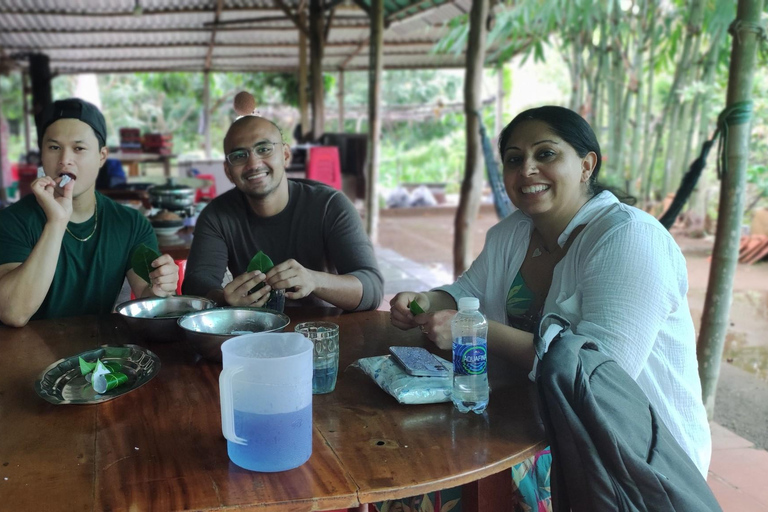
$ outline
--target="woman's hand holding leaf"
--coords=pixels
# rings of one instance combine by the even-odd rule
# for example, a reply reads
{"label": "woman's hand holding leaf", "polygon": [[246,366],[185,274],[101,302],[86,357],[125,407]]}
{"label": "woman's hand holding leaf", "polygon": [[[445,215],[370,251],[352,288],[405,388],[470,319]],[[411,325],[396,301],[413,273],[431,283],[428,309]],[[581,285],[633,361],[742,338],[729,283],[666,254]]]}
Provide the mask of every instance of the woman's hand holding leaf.
{"label": "woman's hand holding leaf", "polygon": [[419,325],[415,320],[416,316],[411,309],[411,304],[415,301],[418,306],[424,311],[429,311],[430,303],[428,296],[424,293],[410,292],[400,292],[390,302],[390,308],[391,322],[394,326],[404,330],[413,328]]}

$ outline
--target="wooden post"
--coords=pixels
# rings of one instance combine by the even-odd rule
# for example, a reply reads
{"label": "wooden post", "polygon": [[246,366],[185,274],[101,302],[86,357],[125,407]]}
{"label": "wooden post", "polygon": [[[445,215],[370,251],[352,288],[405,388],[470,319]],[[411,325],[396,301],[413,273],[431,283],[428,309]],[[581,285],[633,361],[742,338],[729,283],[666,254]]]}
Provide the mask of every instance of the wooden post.
{"label": "wooden post", "polygon": [[32,100],[32,114],[36,115],[52,102],[50,62],[49,57],[43,54],[31,54],[29,57],[29,71],[31,84]]}
{"label": "wooden post", "polygon": [[312,101],[312,136],[315,141],[319,140],[323,134],[324,130],[324,85],[322,67],[322,62],[324,50],[324,15],[322,5],[322,0],[310,0],[309,26],[310,34],[310,58]]}
{"label": "wooden post", "polygon": [[204,82],[203,95],[203,118],[205,157],[207,160],[211,160],[211,145],[210,122],[210,72],[206,70],[203,77]]}
{"label": "wooden post", "polygon": [[[307,45],[307,37],[304,30],[299,29],[299,107],[300,113],[301,135],[303,140],[311,130],[309,118],[307,93],[308,85]],[[307,17],[304,5],[301,5],[299,13],[300,25],[306,27],[307,23]]]}
{"label": "wooden post", "polygon": [[[733,281],[738,257],[746,184],[746,169],[748,161],[751,123],[729,125],[726,160],[727,169],[722,178],[716,237],[713,251],[708,288],[702,317],[701,328],[697,349],[703,399],[709,419],[713,417],[717,383],[732,299]],[[759,43],[758,30],[764,0],[739,0],[736,20],[732,26],[733,36],[726,109],[736,103],[750,100],[754,76],[757,47]]]}
{"label": "wooden post", "polygon": [[29,88],[27,72],[22,70],[21,72],[22,84],[22,98],[23,114],[24,134],[25,156],[29,153],[31,146],[30,124],[29,119],[30,112],[29,111],[28,94]]}
{"label": "wooden post", "polygon": [[338,132],[343,134],[344,130],[344,122],[345,118],[344,105],[344,69],[339,69],[338,92]]}
{"label": "wooden post", "polygon": [[489,7],[489,0],[473,1],[470,16],[470,26],[469,39],[466,57],[466,69],[464,91],[466,126],[466,144],[465,173],[461,188],[460,200],[455,219],[454,237],[454,276],[457,277],[468,268],[472,260],[472,228],[479,210],[484,173],[479,130],[479,119],[475,113],[480,111],[481,105],[480,99],[485,55],[486,23]]}
{"label": "wooden post", "polygon": [[371,0],[370,30],[369,96],[368,165],[366,199],[366,225],[369,236],[373,243],[377,243],[379,210],[378,201],[378,186],[381,121],[380,115],[381,103],[381,81],[383,70],[383,45],[384,17],[383,0]]}

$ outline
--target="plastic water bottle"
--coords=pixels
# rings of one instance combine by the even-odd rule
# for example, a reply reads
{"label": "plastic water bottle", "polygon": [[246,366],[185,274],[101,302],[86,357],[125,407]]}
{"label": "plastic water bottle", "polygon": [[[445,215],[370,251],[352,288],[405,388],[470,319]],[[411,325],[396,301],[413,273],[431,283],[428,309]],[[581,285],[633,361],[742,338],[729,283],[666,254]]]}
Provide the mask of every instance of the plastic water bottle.
{"label": "plastic water bottle", "polygon": [[487,376],[487,336],[488,328],[486,319],[479,311],[479,299],[472,297],[465,297],[458,300],[459,311],[454,317],[451,324],[451,329],[453,341],[453,381],[452,400],[456,408],[463,413],[471,411],[481,415],[486,408],[489,400],[489,388]]}

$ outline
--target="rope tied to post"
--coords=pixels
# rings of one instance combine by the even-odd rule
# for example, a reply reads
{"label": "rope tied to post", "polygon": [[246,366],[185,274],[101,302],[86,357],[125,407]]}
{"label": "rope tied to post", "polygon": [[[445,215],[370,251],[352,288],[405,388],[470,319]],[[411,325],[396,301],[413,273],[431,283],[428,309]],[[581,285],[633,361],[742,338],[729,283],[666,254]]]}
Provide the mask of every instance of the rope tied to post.
{"label": "rope tied to post", "polygon": [[717,177],[722,180],[722,176],[727,172],[727,149],[729,133],[729,127],[742,124],[746,124],[751,121],[754,102],[751,100],[734,103],[722,111],[718,117],[717,128],[713,136],[712,141],[718,139]]}

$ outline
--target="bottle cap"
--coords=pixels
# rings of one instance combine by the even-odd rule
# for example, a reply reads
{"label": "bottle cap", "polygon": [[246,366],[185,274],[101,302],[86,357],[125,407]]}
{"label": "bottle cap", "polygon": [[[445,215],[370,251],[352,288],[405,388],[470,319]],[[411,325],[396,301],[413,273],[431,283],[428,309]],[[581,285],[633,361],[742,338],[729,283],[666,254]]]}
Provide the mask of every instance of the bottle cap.
{"label": "bottle cap", "polygon": [[461,297],[458,304],[459,311],[468,310],[479,310],[479,299],[472,297]]}

